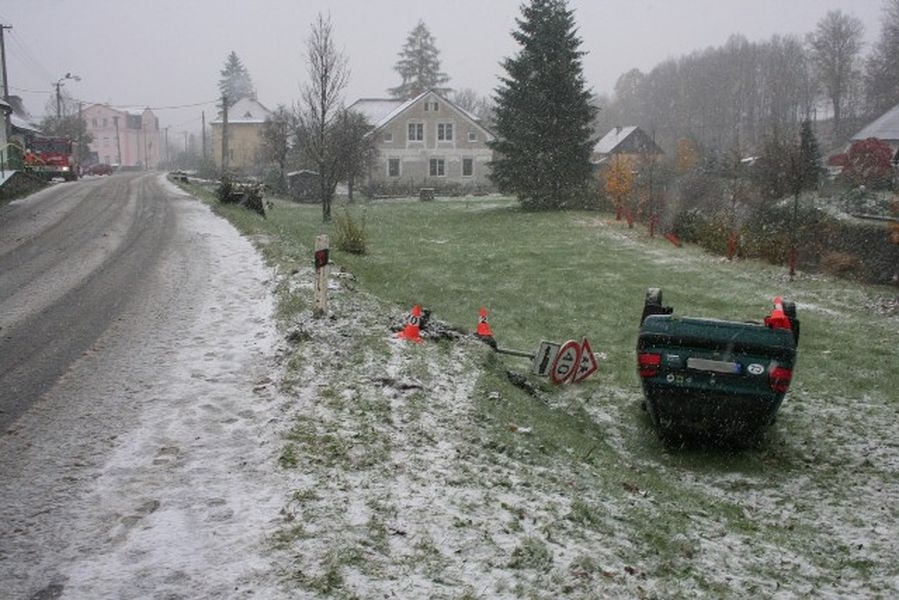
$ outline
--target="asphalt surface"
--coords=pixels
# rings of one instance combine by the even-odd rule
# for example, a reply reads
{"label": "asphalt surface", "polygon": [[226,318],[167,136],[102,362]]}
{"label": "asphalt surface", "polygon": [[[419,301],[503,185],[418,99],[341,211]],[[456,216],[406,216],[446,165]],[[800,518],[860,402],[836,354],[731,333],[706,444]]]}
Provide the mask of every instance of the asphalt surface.
{"label": "asphalt surface", "polygon": [[270,272],[251,242],[200,202],[153,173],[122,173],[55,185],[24,200],[0,207],[0,500],[0,598],[14,600],[144,600],[150,598],[190,598],[200,600],[277,596],[279,578],[267,555],[266,538],[277,524],[283,497],[282,484],[275,470],[281,399],[274,384],[278,374]]}
{"label": "asphalt surface", "polygon": [[22,200],[0,207],[0,432],[8,427],[46,393],[60,378],[128,308],[147,296],[153,272],[170,243],[176,214],[154,174],[121,174],[113,176],[58,184]]}

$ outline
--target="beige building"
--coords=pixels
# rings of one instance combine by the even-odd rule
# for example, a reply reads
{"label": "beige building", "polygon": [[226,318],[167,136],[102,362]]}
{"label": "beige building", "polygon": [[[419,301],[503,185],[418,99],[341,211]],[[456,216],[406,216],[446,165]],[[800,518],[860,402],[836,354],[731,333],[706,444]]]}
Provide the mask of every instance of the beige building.
{"label": "beige building", "polygon": [[[261,133],[264,123],[272,113],[254,98],[242,98],[229,108],[227,128],[227,148],[226,169],[249,172],[259,169],[263,164],[261,153],[262,138]],[[223,121],[221,113],[218,118],[210,123],[211,133],[211,151],[216,167],[222,169],[222,143]]]}
{"label": "beige building", "polygon": [[413,189],[420,187],[433,187],[439,189],[449,184],[475,188],[490,187],[489,164],[494,153],[486,144],[495,138],[474,116],[433,91],[427,91],[410,100],[384,99],[360,99],[348,108],[363,114],[374,127],[370,135],[376,136],[376,146],[379,153],[376,165],[369,174],[369,183]]}
{"label": "beige building", "polygon": [[84,109],[80,114],[88,132],[94,140],[88,145],[92,158],[84,163],[96,162],[119,165],[123,168],[144,168],[155,169],[159,167],[161,155],[160,131],[158,117],[148,108],[139,114],[133,114],[101,104],[94,104]]}

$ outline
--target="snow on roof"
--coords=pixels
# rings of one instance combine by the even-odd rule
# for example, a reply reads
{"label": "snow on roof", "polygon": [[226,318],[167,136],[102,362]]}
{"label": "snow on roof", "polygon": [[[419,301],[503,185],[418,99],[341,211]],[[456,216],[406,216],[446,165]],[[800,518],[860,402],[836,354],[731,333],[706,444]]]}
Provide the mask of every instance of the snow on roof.
{"label": "snow on roof", "polygon": [[30,122],[16,113],[11,113],[9,117],[11,125],[16,128],[22,130],[37,132],[41,131],[40,130],[37,125]]}
{"label": "snow on roof", "polygon": [[638,128],[635,126],[619,127],[611,129],[594,147],[593,152],[599,154],[606,154],[610,153],[623,141]]}
{"label": "snow on roof", "polygon": [[406,101],[399,99],[362,98],[353,103],[348,109],[361,114],[362,114],[370,124],[378,124],[387,116],[393,113],[397,108],[406,104]]}
{"label": "snow on roof", "polygon": [[408,108],[428,95],[432,94],[472,121],[472,123],[481,129],[488,135],[488,139],[493,139],[493,134],[483,126],[477,116],[453,103],[433,90],[425,90],[410,100],[392,99],[361,98],[354,103],[347,109],[363,114],[374,129],[379,129],[385,125]]}
{"label": "snow on roof", "polygon": [[[255,99],[244,97],[239,100],[228,109],[228,123],[264,123],[272,112]],[[221,113],[218,118],[210,123],[222,123]]]}
{"label": "snow on roof", "polygon": [[853,140],[862,140],[870,138],[876,138],[882,140],[899,140],[899,105],[896,105],[864,128],[851,138]]}

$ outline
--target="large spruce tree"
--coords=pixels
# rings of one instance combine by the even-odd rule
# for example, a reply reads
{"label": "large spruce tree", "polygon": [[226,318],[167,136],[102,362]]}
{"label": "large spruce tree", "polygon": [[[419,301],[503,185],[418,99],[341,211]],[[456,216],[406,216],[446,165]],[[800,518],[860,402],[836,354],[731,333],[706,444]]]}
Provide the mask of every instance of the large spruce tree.
{"label": "large spruce tree", "polygon": [[423,21],[419,21],[416,27],[410,32],[404,45],[399,54],[399,59],[394,68],[401,77],[401,84],[389,90],[390,95],[396,98],[407,99],[413,98],[426,90],[431,89],[440,93],[445,93],[450,90],[443,85],[449,81],[449,77],[440,70],[439,52],[437,48],[433,37]]}
{"label": "large spruce tree", "polygon": [[221,78],[218,85],[220,94],[228,99],[228,106],[233,106],[236,102],[242,98],[251,98],[255,97],[255,92],[249,72],[243,64],[235,52],[231,51],[226,60],[224,67],[220,72]]}
{"label": "large spruce tree", "polygon": [[517,21],[519,29],[511,34],[521,47],[516,57],[504,59],[503,66],[507,74],[496,91],[495,141],[490,145],[497,155],[492,164],[492,178],[501,191],[516,195],[524,209],[555,209],[582,205],[588,197],[591,178],[590,157],[595,140],[592,124],[596,109],[590,103],[590,94],[583,75],[581,41],[576,34],[574,17],[565,0],[531,0]]}

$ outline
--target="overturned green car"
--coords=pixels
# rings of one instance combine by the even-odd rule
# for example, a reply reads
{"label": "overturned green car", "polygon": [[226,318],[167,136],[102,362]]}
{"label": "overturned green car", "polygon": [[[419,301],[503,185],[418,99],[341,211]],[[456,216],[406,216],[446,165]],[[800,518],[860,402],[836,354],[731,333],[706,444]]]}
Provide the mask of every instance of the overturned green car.
{"label": "overturned green car", "polygon": [[775,307],[762,322],[750,322],[673,316],[673,308],[662,305],[662,291],[651,287],[647,292],[637,343],[637,366],[643,389],[646,409],[658,435],[668,441],[691,439],[746,442],[755,439],[772,423],[790,385],[796,360],[800,325],[795,305],[775,297]]}

